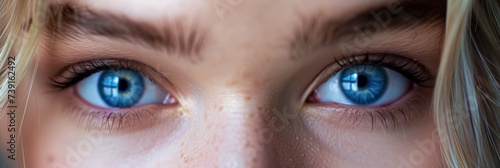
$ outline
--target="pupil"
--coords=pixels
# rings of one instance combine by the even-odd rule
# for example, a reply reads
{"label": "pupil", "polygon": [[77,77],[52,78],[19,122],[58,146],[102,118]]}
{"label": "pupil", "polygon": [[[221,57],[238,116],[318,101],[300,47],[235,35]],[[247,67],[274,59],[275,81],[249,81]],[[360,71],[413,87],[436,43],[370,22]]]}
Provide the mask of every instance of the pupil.
{"label": "pupil", "polygon": [[368,78],[366,76],[362,75],[360,76],[358,76],[357,81],[358,79],[357,83],[358,87],[359,87],[361,88],[366,86],[368,82]]}
{"label": "pupil", "polygon": [[128,89],[128,85],[129,85],[127,81],[124,79],[120,79],[118,85],[118,90],[121,91],[126,91]]}

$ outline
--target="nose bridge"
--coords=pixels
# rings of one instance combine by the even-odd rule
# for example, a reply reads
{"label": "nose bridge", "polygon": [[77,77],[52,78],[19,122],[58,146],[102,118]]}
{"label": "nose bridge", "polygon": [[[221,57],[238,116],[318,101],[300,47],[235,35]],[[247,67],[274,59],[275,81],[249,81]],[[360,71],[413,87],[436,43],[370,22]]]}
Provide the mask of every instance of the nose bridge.
{"label": "nose bridge", "polygon": [[[206,81],[200,82],[200,91],[204,93],[203,99],[196,110],[196,114],[201,114],[205,117],[197,117],[204,127],[210,127],[207,133],[203,133],[210,136],[200,137],[212,143],[207,144],[203,149],[210,150],[204,152],[214,154],[209,156],[208,160],[203,159],[203,162],[216,167],[275,167],[275,151],[279,147],[272,147],[279,132],[275,132],[276,129],[268,124],[272,121],[274,107],[278,101],[279,94],[270,95],[269,93],[276,93],[280,92],[275,83],[270,82],[275,76],[269,73],[272,69],[270,65],[258,64],[253,60],[247,61],[236,59],[241,57],[235,57],[230,65],[235,70],[230,72],[224,71],[215,67],[211,69],[213,75],[217,77],[207,79]],[[282,119],[280,118],[275,121],[279,123]],[[225,76],[217,76],[224,72]],[[280,125],[279,131],[283,130]]]}
{"label": "nose bridge", "polygon": [[218,164],[223,167],[267,167],[271,164],[273,151],[268,147],[271,142],[266,136],[267,124],[266,120],[269,114],[264,110],[265,102],[269,102],[258,98],[249,98],[251,93],[244,93],[240,92],[229,96],[221,96],[225,98],[219,99],[221,111],[217,115],[213,115],[211,119],[214,123],[219,123],[214,132],[214,136],[219,139],[218,144],[215,144],[219,150],[218,154]]}

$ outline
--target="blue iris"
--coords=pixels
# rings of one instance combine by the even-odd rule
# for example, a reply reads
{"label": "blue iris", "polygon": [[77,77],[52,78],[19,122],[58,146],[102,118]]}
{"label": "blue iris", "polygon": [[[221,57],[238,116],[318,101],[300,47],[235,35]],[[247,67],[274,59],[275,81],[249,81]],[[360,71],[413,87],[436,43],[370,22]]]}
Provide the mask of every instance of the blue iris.
{"label": "blue iris", "polygon": [[340,75],[340,83],[341,81],[340,89],[346,96],[350,100],[357,104],[364,105],[371,104],[375,102],[386,92],[388,83],[388,76],[384,68],[378,66],[370,65],[356,65],[348,68],[342,71]]}
{"label": "blue iris", "polygon": [[98,90],[101,97],[107,105],[117,108],[123,108],[130,107],[137,103],[143,95],[144,91],[144,81],[143,76],[139,73],[135,71],[131,70],[106,70],[100,75],[98,82]]}

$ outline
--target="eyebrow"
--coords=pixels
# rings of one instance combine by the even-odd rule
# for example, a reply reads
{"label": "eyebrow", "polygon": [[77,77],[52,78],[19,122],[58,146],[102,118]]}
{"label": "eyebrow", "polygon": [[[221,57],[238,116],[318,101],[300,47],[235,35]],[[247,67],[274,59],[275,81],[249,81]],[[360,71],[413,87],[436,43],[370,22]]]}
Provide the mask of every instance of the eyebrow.
{"label": "eyebrow", "polygon": [[[336,18],[329,18],[322,13],[307,17],[301,17],[301,26],[298,26],[293,37],[290,41],[291,59],[301,58],[310,53],[325,48],[330,47],[339,43],[339,39],[352,39],[359,35],[371,36],[380,32],[390,30],[400,30],[410,28],[424,24],[429,24],[434,21],[440,21],[444,23],[446,16],[446,0],[440,0],[434,1],[430,0],[397,0],[384,6],[378,6],[362,12],[354,17],[349,19],[343,20]],[[352,48],[357,49],[355,45],[351,44],[346,44]],[[398,3],[397,6],[393,4]]]}
{"label": "eyebrow", "polygon": [[137,21],[128,18],[124,16],[103,12],[93,11],[87,8],[71,3],[64,3],[60,4],[51,4],[48,11],[45,26],[52,37],[60,38],[70,38],[81,35],[93,35],[124,40],[130,42],[143,44],[143,46],[150,47],[160,50],[165,50],[170,53],[175,53],[176,55],[187,56],[191,58],[199,55],[204,45],[205,33],[197,28],[196,22],[188,23],[183,20],[172,20],[166,21],[161,30],[145,22]]}
{"label": "eyebrow", "polygon": [[[46,26],[51,36],[58,38],[71,38],[80,35],[92,35],[101,36],[119,39],[134,43],[138,43],[144,46],[160,50],[165,50],[176,55],[186,56],[190,59],[196,57],[200,59],[200,53],[204,46],[206,31],[202,31],[197,26],[195,21],[189,24],[182,20],[168,20],[161,30],[145,22],[137,21],[118,15],[105,12],[97,12],[73,3],[50,4],[47,16]],[[370,30],[374,23],[378,23],[381,29],[376,31],[389,30],[406,28],[435,20],[444,19],[446,15],[446,0],[396,0],[397,5],[378,6],[362,12],[354,17],[349,19],[343,20],[336,18],[329,18],[321,13],[307,17],[302,17],[301,26],[297,26],[293,37],[290,41],[291,59],[299,58],[323,48],[329,47],[337,43],[341,37],[354,36]],[[387,24],[382,25],[375,15],[388,12],[391,18]]]}

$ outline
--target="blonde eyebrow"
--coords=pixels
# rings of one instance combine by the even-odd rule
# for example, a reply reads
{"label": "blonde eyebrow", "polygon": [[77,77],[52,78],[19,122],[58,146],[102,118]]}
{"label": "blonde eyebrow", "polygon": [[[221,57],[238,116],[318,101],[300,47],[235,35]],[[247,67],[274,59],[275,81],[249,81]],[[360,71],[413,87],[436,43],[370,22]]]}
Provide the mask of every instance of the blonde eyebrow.
{"label": "blonde eyebrow", "polygon": [[86,35],[90,35],[101,36],[114,39],[118,39],[133,43],[138,43],[151,48],[159,50],[165,50],[170,53],[171,52],[176,55],[189,56],[199,56],[204,45],[205,33],[197,28],[195,24],[189,25],[181,20],[168,22],[159,30],[150,24],[139,21],[132,20],[124,16],[120,16],[110,13],[93,11],[84,7],[69,3],[51,4],[49,8],[47,19],[45,26],[52,37],[65,38]]}
{"label": "blonde eyebrow", "polygon": [[[296,30],[290,45],[292,59],[300,58],[316,50],[334,45],[343,37],[352,37],[362,32],[369,31],[371,23],[379,23],[380,29],[372,34],[380,33],[383,30],[397,30],[414,27],[423,24],[429,24],[434,21],[440,20],[445,21],[446,13],[446,0],[440,0],[435,1],[425,0],[400,0],[399,9],[390,9],[386,6],[376,7],[369,10],[363,11],[351,18],[345,20],[333,19],[320,13],[312,16],[300,17],[302,21]],[[384,12],[391,17],[387,23],[380,23],[379,18],[373,14],[378,14]],[[390,10],[399,10],[395,12]]]}

